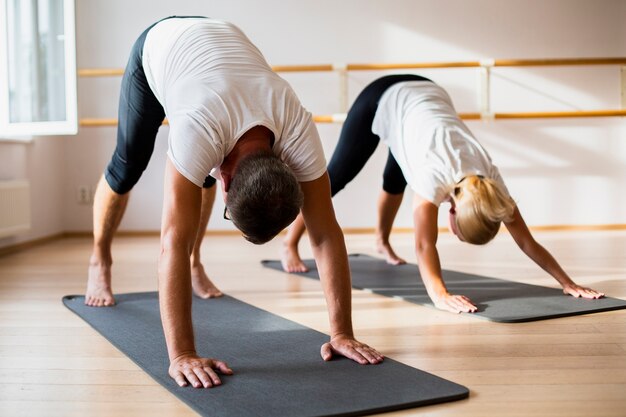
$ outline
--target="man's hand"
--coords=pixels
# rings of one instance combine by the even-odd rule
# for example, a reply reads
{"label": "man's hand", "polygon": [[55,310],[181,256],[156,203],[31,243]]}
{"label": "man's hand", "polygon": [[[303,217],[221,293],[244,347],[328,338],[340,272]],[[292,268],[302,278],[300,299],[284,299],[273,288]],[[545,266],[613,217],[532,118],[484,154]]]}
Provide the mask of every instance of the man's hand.
{"label": "man's hand", "polygon": [[195,354],[183,354],[172,360],[169,369],[169,375],[176,381],[179,386],[184,387],[189,383],[195,388],[209,388],[221,385],[221,381],[215,371],[216,370],[225,375],[232,375],[233,371],[224,362],[214,359],[202,358]]}
{"label": "man's hand", "polygon": [[380,363],[384,360],[384,356],[374,349],[365,344],[360,342],[353,338],[344,336],[338,336],[331,339],[331,341],[321,346],[321,355],[324,361],[330,361],[334,355],[340,355],[349,358],[362,365],[371,364],[376,364]]}
{"label": "man's hand", "polygon": [[568,294],[573,296],[577,298],[581,297],[591,299],[598,299],[604,297],[605,294],[594,290],[590,288],[580,286],[574,283],[563,286],[563,290],[564,294]]}
{"label": "man's hand", "polygon": [[465,312],[468,313],[472,313],[477,311],[477,308],[471,301],[468,297],[461,295],[457,295],[445,294],[434,300],[434,304],[436,308],[446,311],[457,313]]}

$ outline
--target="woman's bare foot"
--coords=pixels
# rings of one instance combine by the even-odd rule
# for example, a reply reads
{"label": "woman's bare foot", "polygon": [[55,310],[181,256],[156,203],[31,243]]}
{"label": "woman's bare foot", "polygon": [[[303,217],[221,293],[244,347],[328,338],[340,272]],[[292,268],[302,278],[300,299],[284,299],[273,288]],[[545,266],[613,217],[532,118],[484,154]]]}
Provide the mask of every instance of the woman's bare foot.
{"label": "woman's bare foot", "polygon": [[111,287],[111,264],[95,260],[92,258],[89,264],[87,289],[85,296],[85,304],[89,306],[100,307],[113,306],[115,303]]}
{"label": "woman's bare foot", "polygon": [[285,244],[282,251],[281,256],[281,264],[285,272],[293,273],[302,272],[308,272],[308,269],[300,257],[297,248],[289,245]]}
{"label": "woman's bare foot", "polygon": [[377,249],[378,253],[383,254],[385,257],[387,263],[391,265],[399,265],[406,264],[406,261],[395,253],[389,242],[384,242],[378,238],[377,243]]}
{"label": "woman's bare foot", "polygon": [[204,267],[200,264],[197,266],[192,266],[191,268],[192,286],[194,294],[199,297],[205,299],[221,297],[223,296],[223,293],[214,285],[205,272]]}

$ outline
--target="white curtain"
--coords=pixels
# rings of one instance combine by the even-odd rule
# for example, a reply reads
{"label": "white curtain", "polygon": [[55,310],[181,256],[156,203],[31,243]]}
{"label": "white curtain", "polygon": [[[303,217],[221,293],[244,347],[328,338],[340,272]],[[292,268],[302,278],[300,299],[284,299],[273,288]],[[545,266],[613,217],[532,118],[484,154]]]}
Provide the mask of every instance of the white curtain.
{"label": "white curtain", "polygon": [[65,46],[63,18],[63,0],[7,0],[7,32],[9,99],[9,121],[13,123],[52,121],[61,121],[66,119],[65,90],[65,69],[64,52]]}

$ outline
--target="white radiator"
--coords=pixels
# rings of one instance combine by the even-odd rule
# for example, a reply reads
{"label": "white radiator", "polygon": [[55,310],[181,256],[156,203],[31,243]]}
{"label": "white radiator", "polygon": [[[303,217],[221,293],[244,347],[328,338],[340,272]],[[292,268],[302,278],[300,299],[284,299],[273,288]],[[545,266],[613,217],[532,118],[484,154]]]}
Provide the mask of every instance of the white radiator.
{"label": "white radiator", "polygon": [[30,189],[29,182],[24,180],[14,180],[12,181],[0,181],[0,238],[15,235],[30,230],[31,224]]}

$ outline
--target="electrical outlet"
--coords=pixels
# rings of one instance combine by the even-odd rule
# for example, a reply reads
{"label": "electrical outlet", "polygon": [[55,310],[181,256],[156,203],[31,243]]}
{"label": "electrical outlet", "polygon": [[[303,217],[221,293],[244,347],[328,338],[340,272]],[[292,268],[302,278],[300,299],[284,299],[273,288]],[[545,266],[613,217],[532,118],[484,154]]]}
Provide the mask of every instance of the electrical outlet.
{"label": "electrical outlet", "polygon": [[86,186],[79,186],[77,189],[77,193],[76,197],[77,201],[78,204],[85,205],[90,204],[92,200],[90,187]]}

